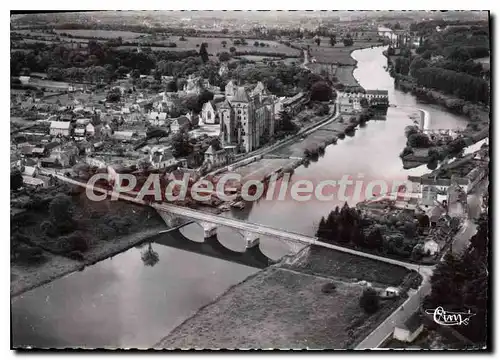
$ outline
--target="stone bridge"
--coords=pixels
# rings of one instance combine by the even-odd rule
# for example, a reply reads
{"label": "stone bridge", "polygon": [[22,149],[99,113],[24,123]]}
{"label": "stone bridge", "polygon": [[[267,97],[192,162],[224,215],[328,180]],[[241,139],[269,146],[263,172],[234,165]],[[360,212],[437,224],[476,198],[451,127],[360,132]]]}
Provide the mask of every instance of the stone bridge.
{"label": "stone bridge", "polygon": [[[199,225],[203,228],[204,238],[207,239],[217,235],[217,231],[218,225],[209,222],[197,221],[174,214],[168,212],[157,210],[159,214],[165,222],[171,229],[171,230],[178,229],[190,224],[195,223]],[[252,232],[235,229],[234,230],[239,233],[243,236],[245,240],[246,248],[249,249],[259,245],[260,241],[260,235]]]}

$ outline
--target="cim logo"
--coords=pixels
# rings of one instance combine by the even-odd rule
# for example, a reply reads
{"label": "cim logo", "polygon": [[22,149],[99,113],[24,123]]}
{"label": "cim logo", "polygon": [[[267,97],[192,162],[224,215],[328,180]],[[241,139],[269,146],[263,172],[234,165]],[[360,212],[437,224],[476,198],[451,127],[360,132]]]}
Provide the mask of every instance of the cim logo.
{"label": "cim logo", "polygon": [[470,310],[467,312],[453,312],[444,310],[442,307],[438,307],[438,308],[430,310],[426,310],[426,313],[433,316],[433,319],[437,324],[447,326],[468,325],[470,318],[476,314],[470,312]]}

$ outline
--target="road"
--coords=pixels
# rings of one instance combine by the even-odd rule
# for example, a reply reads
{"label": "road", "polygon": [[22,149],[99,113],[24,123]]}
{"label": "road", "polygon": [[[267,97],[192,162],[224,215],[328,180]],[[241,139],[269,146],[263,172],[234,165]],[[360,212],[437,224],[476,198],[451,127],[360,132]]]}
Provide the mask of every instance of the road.
{"label": "road", "polygon": [[471,237],[477,232],[477,227],[475,220],[479,218],[482,210],[483,193],[488,190],[489,179],[487,177],[479,183],[467,197],[468,213],[468,217],[465,221],[460,231],[456,236],[452,246],[452,253],[457,255],[462,253],[469,245]]}
{"label": "road", "polygon": [[393,332],[395,327],[405,323],[411,315],[419,309],[421,303],[425,296],[431,292],[430,278],[432,274],[432,269],[426,267],[422,267],[419,272],[424,277],[421,286],[415,291],[409,294],[409,298],[376,328],[375,330],[356,346],[355,350],[374,349],[382,345],[382,344]]}

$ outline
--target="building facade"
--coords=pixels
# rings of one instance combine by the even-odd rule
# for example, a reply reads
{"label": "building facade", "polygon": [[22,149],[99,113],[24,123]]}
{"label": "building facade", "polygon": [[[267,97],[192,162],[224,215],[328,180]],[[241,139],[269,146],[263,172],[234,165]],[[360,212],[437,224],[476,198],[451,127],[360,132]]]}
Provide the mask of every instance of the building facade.
{"label": "building facade", "polygon": [[275,126],[275,103],[279,101],[275,96],[270,94],[260,81],[252,92],[248,92],[243,86],[235,86],[231,80],[225,88],[226,100],[221,104],[217,106],[218,117],[220,124],[220,133],[221,141],[223,146],[238,146],[240,151],[250,152],[260,147],[267,137],[274,136]]}

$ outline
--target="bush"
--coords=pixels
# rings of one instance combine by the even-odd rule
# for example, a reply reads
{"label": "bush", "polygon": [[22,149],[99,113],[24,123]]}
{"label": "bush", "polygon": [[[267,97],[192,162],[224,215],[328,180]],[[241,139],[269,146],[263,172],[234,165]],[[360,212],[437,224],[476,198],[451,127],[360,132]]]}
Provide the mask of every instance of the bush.
{"label": "bush", "polygon": [[24,244],[18,244],[13,251],[14,259],[19,262],[29,265],[39,264],[44,258],[43,252],[40,248],[36,247],[32,247],[28,245]]}
{"label": "bush", "polygon": [[323,293],[331,293],[336,289],[336,285],[333,283],[327,283],[322,286],[321,291]]}
{"label": "bush", "polygon": [[400,155],[400,157],[403,157],[408,155],[413,154],[413,150],[412,147],[406,146],[403,150]]}
{"label": "bush", "polygon": [[366,288],[363,292],[363,293],[359,301],[360,305],[365,311],[366,313],[371,314],[375,313],[379,308],[379,298],[377,292],[372,288]]}
{"label": "bush", "polygon": [[82,233],[78,231],[73,233],[68,238],[71,245],[72,251],[85,252],[89,249],[89,244],[88,240],[83,233]]}
{"label": "bush", "polygon": [[57,236],[58,234],[56,226],[51,222],[51,221],[47,220],[43,222],[42,223],[40,226],[42,233],[50,237]]}

